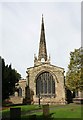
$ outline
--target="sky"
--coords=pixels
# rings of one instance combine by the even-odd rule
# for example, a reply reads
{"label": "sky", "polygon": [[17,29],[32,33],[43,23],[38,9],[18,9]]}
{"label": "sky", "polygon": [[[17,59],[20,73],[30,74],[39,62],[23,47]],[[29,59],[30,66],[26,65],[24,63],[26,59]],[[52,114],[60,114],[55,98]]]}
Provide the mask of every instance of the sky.
{"label": "sky", "polygon": [[1,32],[0,39],[0,56],[5,59],[6,64],[12,64],[12,68],[15,68],[22,76],[22,78],[26,78],[26,72],[27,68],[35,66],[34,65],[34,54],[38,55],[40,36],[41,29],[41,25],[42,13],[44,17],[45,32],[47,51],[49,57],[49,53],[51,57],[51,64],[57,66],[64,68],[66,72],[69,63],[70,57],[70,52],[73,51],[81,46],[81,3],[79,2],[2,2],[4,3],[0,3],[0,34]]}

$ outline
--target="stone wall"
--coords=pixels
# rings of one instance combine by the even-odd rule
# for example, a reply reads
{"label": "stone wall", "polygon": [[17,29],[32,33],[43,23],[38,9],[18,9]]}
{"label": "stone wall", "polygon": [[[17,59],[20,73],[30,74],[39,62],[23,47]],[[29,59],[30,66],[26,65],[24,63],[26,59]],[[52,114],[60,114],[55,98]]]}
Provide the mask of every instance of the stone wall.
{"label": "stone wall", "polygon": [[51,97],[53,98],[43,98],[41,99],[41,103],[51,103],[55,104],[53,103],[57,104],[56,103],[60,104],[64,104],[65,102],[65,95],[64,80],[64,69],[59,67],[54,66],[49,64],[41,64],[41,65],[27,69],[29,76],[29,85],[30,89],[34,92],[33,99],[35,104],[39,103],[38,102],[38,99],[36,95],[36,79],[39,74],[45,71],[47,71],[51,73],[55,81],[55,94],[56,92],[55,97],[56,98]]}
{"label": "stone wall", "polygon": [[22,97],[26,98],[25,97],[25,90],[26,84],[26,80],[20,80],[19,82],[19,86],[22,90]]}
{"label": "stone wall", "polygon": [[[18,86],[16,85],[17,90],[18,88],[17,92],[16,90],[13,96],[10,96],[10,101],[14,104],[22,104],[23,102],[23,98],[25,98],[25,90],[26,84],[26,80],[19,80],[18,84],[17,82]],[[22,96],[19,96],[19,89],[20,87],[22,90]]]}
{"label": "stone wall", "polygon": [[23,97],[14,96],[10,96],[10,101],[14,104],[22,104],[23,102]]}

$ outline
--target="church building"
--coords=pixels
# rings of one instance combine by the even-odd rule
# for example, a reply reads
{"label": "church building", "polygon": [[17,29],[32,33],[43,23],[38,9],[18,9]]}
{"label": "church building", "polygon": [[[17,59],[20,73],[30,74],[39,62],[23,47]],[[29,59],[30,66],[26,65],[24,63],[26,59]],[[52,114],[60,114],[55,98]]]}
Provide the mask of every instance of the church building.
{"label": "church building", "polygon": [[50,57],[48,57],[47,53],[46,44],[45,35],[44,20],[42,15],[41,31],[40,37],[39,50],[38,57],[34,56],[34,66],[29,68],[27,68],[27,87],[28,85],[33,94],[32,95],[32,100],[34,104],[38,104],[38,100],[40,99],[40,102],[43,104],[47,103],[52,104],[65,104],[65,95],[64,78],[64,70],[63,68],[52,65],[51,65],[50,61]]}
{"label": "church building", "polygon": [[[29,68],[28,67],[26,72],[27,74],[26,80],[20,81],[19,80],[19,84],[18,88],[20,93],[18,94],[21,96],[15,95],[19,98],[20,96],[20,103],[23,102],[23,99],[26,103],[29,99],[31,102],[31,104],[39,104],[39,99],[41,104],[65,104],[65,94],[64,77],[64,68],[63,68],[56,66],[52,65],[50,61],[50,57],[48,57],[47,53],[46,44],[45,35],[44,20],[42,15],[41,31],[40,38],[39,49],[38,56],[37,58],[35,54],[34,57],[34,66]],[[12,98],[11,96],[12,100],[15,100]],[[18,100],[19,103],[19,99]]]}

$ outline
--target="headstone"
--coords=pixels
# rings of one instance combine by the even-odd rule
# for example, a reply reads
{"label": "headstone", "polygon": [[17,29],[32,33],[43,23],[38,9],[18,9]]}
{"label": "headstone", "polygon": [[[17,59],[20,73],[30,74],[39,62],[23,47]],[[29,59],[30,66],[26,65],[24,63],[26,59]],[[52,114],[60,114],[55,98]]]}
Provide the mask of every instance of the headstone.
{"label": "headstone", "polygon": [[49,116],[49,104],[45,104],[47,105],[43,105],[43,115],[45,116]]}
{"label": "headstone", "polygon": [[10,120],[21,120],[21,108],[10,108]]}

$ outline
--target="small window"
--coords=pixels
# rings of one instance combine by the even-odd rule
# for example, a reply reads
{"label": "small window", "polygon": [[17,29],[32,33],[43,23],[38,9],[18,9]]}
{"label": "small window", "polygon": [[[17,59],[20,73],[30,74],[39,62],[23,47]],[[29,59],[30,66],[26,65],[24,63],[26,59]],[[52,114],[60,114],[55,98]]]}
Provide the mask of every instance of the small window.
{"label": "small window", "polygon": [[20,96],[21,98],[22,94],[22,88],[19,88],[19,91],[18,96]]}

